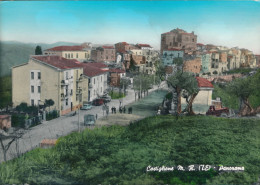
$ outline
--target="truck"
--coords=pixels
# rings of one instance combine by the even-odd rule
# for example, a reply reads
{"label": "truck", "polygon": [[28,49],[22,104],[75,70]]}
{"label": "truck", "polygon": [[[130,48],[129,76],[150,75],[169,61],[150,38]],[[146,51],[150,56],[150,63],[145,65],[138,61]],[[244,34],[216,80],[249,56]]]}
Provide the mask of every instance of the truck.
{"label": "truck", "polygon": [[218,109],[215,109],[215,106],[210,106],[207,112],[206,111],[206,115],[210,115],[223,117],[228,117],[229,113],[229,108],[226,107]]}

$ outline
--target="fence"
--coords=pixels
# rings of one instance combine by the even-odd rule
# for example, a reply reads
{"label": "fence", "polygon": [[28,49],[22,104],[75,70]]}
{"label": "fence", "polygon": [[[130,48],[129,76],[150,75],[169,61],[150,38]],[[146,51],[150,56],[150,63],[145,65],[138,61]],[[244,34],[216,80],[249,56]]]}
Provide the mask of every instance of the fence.
{"label": "fence", "polygon": [[25,120],[25,128],[28,128],[36,125],[41,124],[42,120],[43,120],[43,116],[41,115],[39,116],[38,116],[28,119]]}

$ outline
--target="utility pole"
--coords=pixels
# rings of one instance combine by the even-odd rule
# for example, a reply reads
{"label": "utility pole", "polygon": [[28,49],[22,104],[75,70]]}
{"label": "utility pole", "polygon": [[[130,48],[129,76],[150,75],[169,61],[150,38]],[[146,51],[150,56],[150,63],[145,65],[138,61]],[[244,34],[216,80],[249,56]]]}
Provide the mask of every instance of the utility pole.
{"label": "utility pole", "polygon": [[80,132],[80,107],[79,105],[78,114],[78,132]]}

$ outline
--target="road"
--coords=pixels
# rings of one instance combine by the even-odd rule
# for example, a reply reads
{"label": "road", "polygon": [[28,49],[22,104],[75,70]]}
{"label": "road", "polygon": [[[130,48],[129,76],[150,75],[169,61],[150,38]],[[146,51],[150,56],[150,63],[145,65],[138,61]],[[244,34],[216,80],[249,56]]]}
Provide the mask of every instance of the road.
{"label": "road", "polygon": [[[103,114],[102,106],[95,106],[90,110],[80,110],[78,115],[73,116],[69,115],[65,115],[53,120],[45,121],[41,124],[37,126],[31,128],[22,138],[17,141],[17,146],[19,146],[18,150],[20,153],[24,153],[33,149],[39,146],[40,142],[44,139],[56,139],[62,136],[68,135],[70,133],[78,130],[78,119],[80,122],[80,126],[82,131],[83,127],[84,114],[90,114],[97,115],[98,119],[103,117],[105,114],[105,110]],[[134,90],[130,89],[129,88],[127,96],[121,99],[123,106],[131,103],[135,101],[135,95]],[[7,160],[14,159],[17,155],[17,149],[15,141],[10,147],[7,153]],[[119,98],[115,100],[111,100],[108,104],[111,114],[111,107],[116,107],[118,113],[118,109],[120,104]],[[0,155],[0,163],[4,160],[2,155]],[[149,91],[150,93],[158,88],[155,87]],[[0,148],[0,153],[3,154],[1,147]]]}

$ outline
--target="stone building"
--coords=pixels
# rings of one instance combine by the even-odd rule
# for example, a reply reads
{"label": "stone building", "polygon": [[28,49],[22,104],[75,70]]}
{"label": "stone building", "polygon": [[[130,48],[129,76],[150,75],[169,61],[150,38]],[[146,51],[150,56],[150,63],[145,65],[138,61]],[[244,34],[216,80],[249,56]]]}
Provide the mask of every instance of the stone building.
{"label": "stone building", "polygon": [[136,46],[133,45],[126,42],[120,42],[115,44],[115,48],[116,52],[120,53],[123,52],[129,51],[133,49],[137,49]]}
{"label": "stone building", "polygon": [[201,57],[196,57],[192,58],[186,59],[185,60],[183,64],[183,70],[187,72],[191,72],[197,74],[199,74],[201,70],[202,62]]}
{"label": "stone building", "polygon": [[115,62],[116,58],[116,51],[114,47],[115,46],[101,46],[103,47],[98,47],[95,49],[91,51],[91,59],[95,61],[96,62]]}
{"label": "stone building", "polygon": [[194,34],[194,32],[190,33],[187,33],[186,31],[177,28],[177,29],[172,30],[169,32],[168,32],[161,34],[161,54],[162,54],[164,50],[175,49],[184,49],[184,52],[187,53],[190,51],[196,51],[197,47],[197,35]]}

